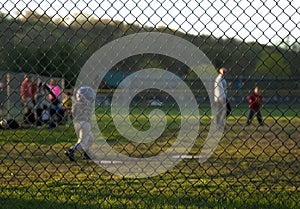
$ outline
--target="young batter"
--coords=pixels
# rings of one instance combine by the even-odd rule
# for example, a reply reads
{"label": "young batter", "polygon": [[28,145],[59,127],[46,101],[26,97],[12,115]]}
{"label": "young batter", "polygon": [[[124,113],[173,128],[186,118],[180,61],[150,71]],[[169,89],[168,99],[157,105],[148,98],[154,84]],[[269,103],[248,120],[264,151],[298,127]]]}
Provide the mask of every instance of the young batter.
{"label": "young batter", "polygon": [[[83,86],[85,87],[80,87],[77,91],[75,95],[75,99],[72,108],[72,112],[74,125],[76,134],[77,134],[78,140],[76,144],[74,144],[71,148],[66,151],[65,152],[66,156],[68,156],[71,161],[75,161],[74,152],[80,150],[84,149],[83,148],[87,149],[92,145],[93,141],[93,136],[91,130],[91,122],[93,111],[93,106],[95,99],[96,94],[92,88],[88,86]],[[89,157],[85,151],[84,152],[84,157],[85,159],[89,159]]]}

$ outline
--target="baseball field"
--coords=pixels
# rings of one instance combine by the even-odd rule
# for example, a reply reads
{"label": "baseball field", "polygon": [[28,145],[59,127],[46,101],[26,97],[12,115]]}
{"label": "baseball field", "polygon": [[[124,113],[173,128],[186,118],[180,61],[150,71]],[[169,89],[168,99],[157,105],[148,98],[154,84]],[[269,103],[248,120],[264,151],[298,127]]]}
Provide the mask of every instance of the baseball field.
{"label": "baseball field", "polygon": [[[300,108],[286,105],[268,105],[262,111],[265,125],[259,127],[255,117],[251,126],[245,126],[248,110],[246,106],[233,106],[232,115],[228,118],[223,137],[211,157],[205,163],[199,163],[197,159],[184,159],[172,169],[157,176],[146,178],[129,178],[109,173],[93,161],[83,159],[78,152],[76,156],[77,162],[72,162],[64,155],[64,151],[77,141],[72,121],[53,129],[44,126],[40,129],[30,126],[15,130],[0,130],[0,208],[133,208],[275,208],[299,208],[300,190],[300,163],[299,159],[300,151]],[[142,157],[153,155],[161,152],[176,140],[176,133],[180,127],[180,116],[177,109],[172,107],[163,107],[167,117],[167,127],[160,138],[151,143],[137,144],[126,139],[119,134],[114,125],[108,107],[98,107],[96,113],[99,127],[109,144],[116,150],[129,156]],[[199,155],[210,124],[208,107],[199,108],[201,126],[198,137],[189,154],[193,156]],[[149,126],[147,115],[153,108],[136,108],[131,111],[131,120],[136,128],[145,129]]]}

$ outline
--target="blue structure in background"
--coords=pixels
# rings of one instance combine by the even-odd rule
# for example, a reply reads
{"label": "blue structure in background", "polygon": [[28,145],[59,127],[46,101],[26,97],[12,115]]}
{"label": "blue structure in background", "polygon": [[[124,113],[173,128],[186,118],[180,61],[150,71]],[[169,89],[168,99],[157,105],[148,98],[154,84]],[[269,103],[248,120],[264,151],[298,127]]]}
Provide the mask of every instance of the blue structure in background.
{"label": "blue structure in background", "polygon": [[106,80],[106,86],[109,88],[116,88],[120,83],[123,80],[129,75],[132,73],[130,72],[114,71],[109,71],[109,73],[108,71],[104,77],[105,82]]}

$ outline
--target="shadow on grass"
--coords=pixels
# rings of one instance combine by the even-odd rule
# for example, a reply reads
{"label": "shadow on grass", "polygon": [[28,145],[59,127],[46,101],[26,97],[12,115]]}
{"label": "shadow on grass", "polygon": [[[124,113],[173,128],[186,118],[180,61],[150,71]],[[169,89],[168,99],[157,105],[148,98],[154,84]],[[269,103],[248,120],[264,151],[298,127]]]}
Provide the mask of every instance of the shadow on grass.
{"label": "shadow on grass", "polygon": [[[122,180],[119,182],[110,182],[114,185],[91,186],[81,185],[70,185],[61,186],[62,190],[59,192],[53,192],[58,188],[47,189],[49,193],[44,195],[44,189],[40,190],[33,195],[27,188],[25,191],[18,191],[20,198],[15,198],[8,194],[4,195],[0,195],[0,209],[8,209],[12,208],[17,209],[22,208],[58,208],[70,209],[119,208],[209,208],[272,208],[276,209],[287,208],[292,208],[296,207],[296,199],[299,198],[299,193],[283,191],[275,191],[271,192],[255,190],[249,191],[244,188],[226,187],[215,186],[209,187],[202,185],[182,191],[178,186],[178,191],[174,190],[168,190],[168,186],[149,188],[149,191],[144,190],[146,185],[140,184],[141,192],[136,188],[133,192],[131,184],[142,183],[135,180]],[[117,183],[120,187],[116,187]],[[198,194],[194,194],[197,190]],[[20,192],[24,194],[20,195]]]}

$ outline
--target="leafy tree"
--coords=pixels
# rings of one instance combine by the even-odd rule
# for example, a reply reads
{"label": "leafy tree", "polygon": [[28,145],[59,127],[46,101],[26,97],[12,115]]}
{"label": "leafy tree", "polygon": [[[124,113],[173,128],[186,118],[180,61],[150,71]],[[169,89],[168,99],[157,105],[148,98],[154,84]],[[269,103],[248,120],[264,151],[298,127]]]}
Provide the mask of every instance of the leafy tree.
{"label": "leafy tree", "polygon": [[39,73],[45,75],[53,77],[63,77],[68,80],[67,86],[71,87],[71,85],[75,84],[76,78],[79,72],[80,68],[76,62],[76,61],[80,55],[74,48],[70,43],[65,42],[61,43],[56,43],[47,47],[45,47],[39,50],[37,57],[39,57]]}
{"label": "leafy tree", "polygon": [[[65,77],[70,87],[75,81],[78,73],[81,67],[93,53],[107,43],[125,35],[146,31],[156,31],[173,34],[186,39],[194,44],[202,50],[212,62],[216,68],[223,66],[229,68],[229,77],[247,76],[252,75],[261,77],[264,76],[274,78],[286,78],[292,75],[294,77],[299,76],[299,66],[300,59],[299,44],[295,43],[291,43],[291,47],[286,47],[270,45],[262,45],[256,41],[251,43],[231,38],[218,38],[211,35],[194,35],[181,32],[165,27],[160,27],[154,28],[136,23],[128,23],[110,19],[100,19],[89,14],[81,13],[70,15],[68,17],[55,19],[44,14],[40,14],[35,11],[27,11],[16,18],[0,12],[0,45],[2,57],[0,55],[1,68],[7,71],[18,71],[34,73],[51,76]],[[176,73],[184,78],[190,76],[188,67],[172,58],[164,56],[143,54],[127,58],[116,65],[113,70],[125,72],[125,74],[149,67],[155,67],[169,70]]]}
{"label": "leafy tree", "polygon": [[257,62],[256,69],[253,75],[259,77],[280,78],[287,78],[291,76],[291,72],[290,65],[283,55],[277,51],[274,52],[262,51],[259,57],[259,61]]}
{"label": "leafy tree", "polygon": [[13,50],[8,54],[7,54],[5,59],[6,65],[10,72],[11,71],[18,72],[37,73],[36,68],[38,61],[37,62],[38,59],[28,47],[21,45],[17,45],[19,46],[16,46],[14,50]]}

